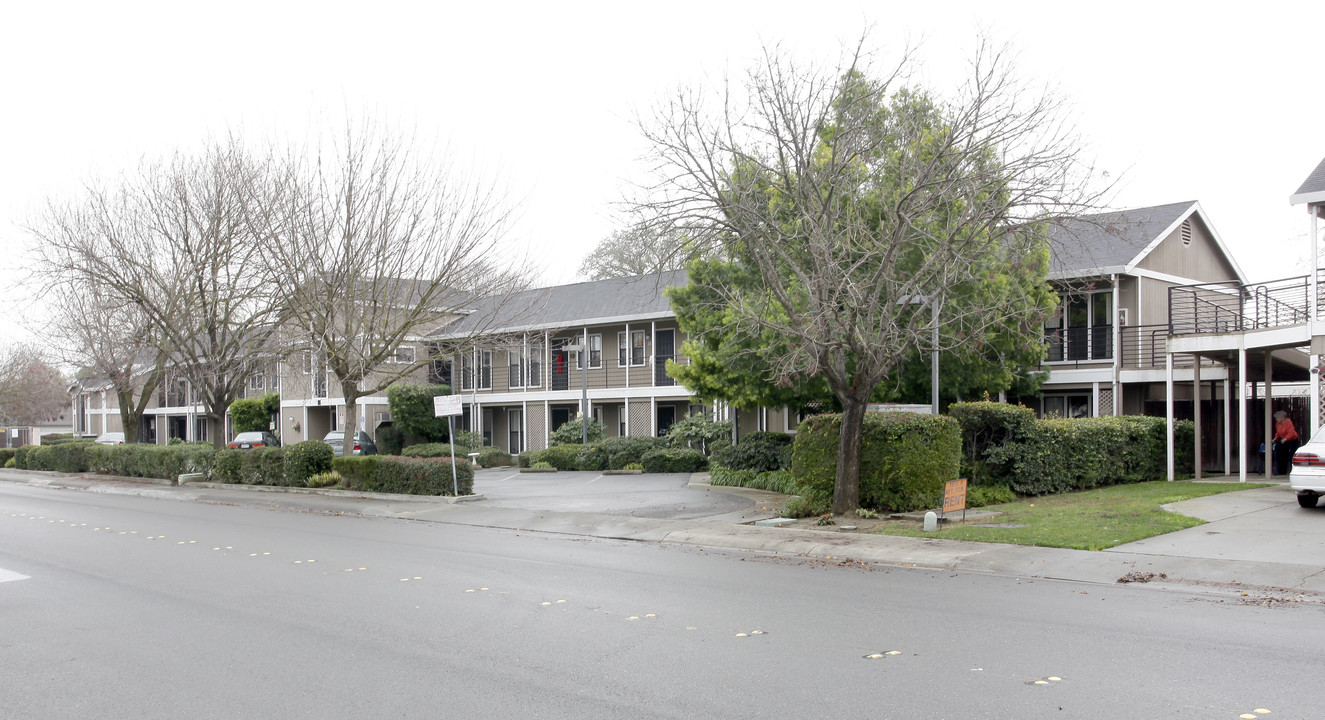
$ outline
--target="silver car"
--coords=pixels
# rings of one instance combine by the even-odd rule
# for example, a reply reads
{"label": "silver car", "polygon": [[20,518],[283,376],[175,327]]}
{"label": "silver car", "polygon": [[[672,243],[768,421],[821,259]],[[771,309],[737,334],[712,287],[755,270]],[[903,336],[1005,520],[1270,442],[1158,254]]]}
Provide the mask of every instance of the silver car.
{"label": "silver car", "polygon": [[[378,453],[377,448],[373,440],[363,430],[356,430],[353,435],[354,441],[350,454],[354,456],[363,455],[374,455]],[[340,457],[345,455],[343,444],[345,434],[343,430],[329,432],[323,439],[323,442],[331,446],[335,456]]]}
{"label": "silver car", "polygon": [[121,445],[125,443],[125,436],[123,432],[106,432],[97,437],[95,441],[97,444],[108,445]]}

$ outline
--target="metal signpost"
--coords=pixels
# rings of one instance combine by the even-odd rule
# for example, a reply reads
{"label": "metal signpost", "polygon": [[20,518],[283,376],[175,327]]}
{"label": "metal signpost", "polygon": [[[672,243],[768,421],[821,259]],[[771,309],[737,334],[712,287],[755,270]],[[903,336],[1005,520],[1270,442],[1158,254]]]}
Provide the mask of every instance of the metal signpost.
{"label": "metal signpost", "polygon": [[456,464],[454,449],[454,431],[453,420],[455,416],[461,415],[463,411],[462,396],[458,395],[451,395],[447,396],[434,396],[434,411],[435,417],[448,417],[448,437],[450,441],[451,455],[451,464],[453,479],[453,494],[458,498],[458,484]]}

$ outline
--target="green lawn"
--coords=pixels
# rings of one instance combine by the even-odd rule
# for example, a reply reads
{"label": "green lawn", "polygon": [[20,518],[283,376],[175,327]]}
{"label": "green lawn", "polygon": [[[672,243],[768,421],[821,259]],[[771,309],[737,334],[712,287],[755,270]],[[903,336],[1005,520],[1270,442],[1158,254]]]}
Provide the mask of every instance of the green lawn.
{"label": "green lawn", "polygon": [[961,523],[932,533],[924,533],[919,523],[894,521],[876,525],[871,532],[886,534],[1094,550],[1098,550],[1202,524],[1203,521],[1162,510],[1161,505],[1188,499],[1267,486],[1249,483],[1206,483],[1157,481],[1115,486],[1055,496],[1046,496],[982,508],[1000,511],[1004,514],[985,522],[1024,525],[1015,528],[982,527]]}

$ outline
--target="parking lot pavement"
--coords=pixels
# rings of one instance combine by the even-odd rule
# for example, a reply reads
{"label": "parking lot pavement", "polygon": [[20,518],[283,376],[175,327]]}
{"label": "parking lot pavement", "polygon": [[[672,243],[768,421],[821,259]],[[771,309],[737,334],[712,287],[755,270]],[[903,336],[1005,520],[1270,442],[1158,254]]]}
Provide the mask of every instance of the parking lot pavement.
{"label": "parking lot pavement", "polygon": [[740,494],[689,486],[690,474],[605,475],[600,472],[521,473],[515,468],[493,468],[476,471],[473,491],[484,497],[477,505],[557,512],[593,513],[648,518],[695,519],[738,513],[756,507],[757,499]]}
{"label": "parking lot pavement", "polygon": [[1285,485],[1214,495],[1165,505],[1164,509],[1208,521],[1207,524],[1118,546],[1107,551],[1148,555],[1293,564],[1320,565],[1325,557],[1325,507],[1309,509],[1299,507],[1294,493]]}

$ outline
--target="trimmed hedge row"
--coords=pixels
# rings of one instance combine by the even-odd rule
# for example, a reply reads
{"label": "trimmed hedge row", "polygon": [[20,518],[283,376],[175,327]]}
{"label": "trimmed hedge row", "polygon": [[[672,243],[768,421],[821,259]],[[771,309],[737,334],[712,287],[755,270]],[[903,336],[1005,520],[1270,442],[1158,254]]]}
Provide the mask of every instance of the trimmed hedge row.
{"label": "trimmed hedge row", "polygon": [[[961,428],[952,417],[899,413],[867,413],[864,420],[859,485],[861,507],[903,512],[933,507],[941,501],[944,482],[958,478],[961,453]],[[793,446],[792,472],[797,482],[812,494],[831,497],[834,491],[841,421],[841,414],[826,414],[810,417],[800,425]]]}
{"label": "trimmed hedge row", "polygon": [[736,445],[726,445],[713,452],[712,459],[714,464],[736,470],[751,470],[757,473],[791,469],[792,436],[782,433],[763,431],[755,431],[740,437]]}
{"label": "trimmed hedge row", "polygon": [[[953,404],[948,412],[961,423],[965,450],[961,470],[975,485],[1005,485],[1021,495],[1039,495],[1067,492],[1106,485],[1164,479],[1167,475],[1166,422],[1164,418],[1139,416],[1038,420],[1028,408],[989,402]],[[1175,428],[1176,468],[1180,474],[1190,474],[1194,466],[1193,445],[1195,426],[1191,421],[1177,421]]]}
{"label": "trimmed hedge row", "polygon": [[785,470],[758,472],[751,470],[734,470],[718,466],[713,466],[710,471],[710,484],[716,486],[730,486],[751,488],[793,495],[799,494],[800,489],[791,471]]}
{"label": "trimmed hedge row", "polygon": [[[373,455],[334,458],[333,468],[341,477],[346,488],[359,491],[425,495],[454,495],[454,490],[450,458],[418,458]],[[460,495],[472,495],[474,472],[472,464],[467,460],[456,458],[456,482]]]}
{"label": "trimmed hedge row", "polygon": [[85,448],[87,463],[86,471],[129,477],[143,477],[165,479],[173,479],[184,473],[198,472],[211,473],[217,453],[211,445],[197,444],[179,444],[166,446],[143,444],[131,444],[111,446],[92,444]]}

